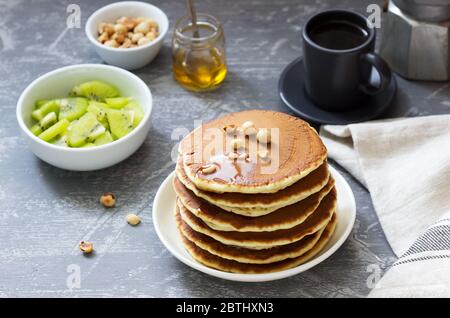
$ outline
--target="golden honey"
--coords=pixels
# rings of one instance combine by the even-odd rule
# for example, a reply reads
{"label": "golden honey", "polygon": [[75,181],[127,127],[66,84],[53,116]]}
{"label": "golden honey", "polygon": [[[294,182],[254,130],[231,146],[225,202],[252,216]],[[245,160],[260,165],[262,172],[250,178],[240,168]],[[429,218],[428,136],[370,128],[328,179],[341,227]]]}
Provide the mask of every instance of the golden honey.
{"label": "golden honey", "polygon": [[196,27],[193,27],[191,23],[187,17],[180,19],[175,28],[172,46],[173,69],[174,77],[184,88],[194,91],[208,91],[217,88],[223,81],[226,77],[227,73],[225,50],[225,43],[223,31],[220,22],[215,18],[211,16],[199,13]]}

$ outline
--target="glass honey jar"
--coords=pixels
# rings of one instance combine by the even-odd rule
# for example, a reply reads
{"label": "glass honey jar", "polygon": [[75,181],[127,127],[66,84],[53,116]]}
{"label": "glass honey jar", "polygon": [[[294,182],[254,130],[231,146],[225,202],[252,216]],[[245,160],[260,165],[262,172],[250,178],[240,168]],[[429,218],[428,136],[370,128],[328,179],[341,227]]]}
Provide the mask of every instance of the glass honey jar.
{"label": "glass honey jar", "polygon": [[189,90],[199,92],[212,90],[218,87],[226,77],[227,73],[226,57],[225,52],[225,40],[222,25],[218,19],[210,15],[199,13],[197,17],[196,25],[194,26],[189,16],[186,16],[177,21],[174,30],[172,45],[173,73],[176,80],[185,88]]}

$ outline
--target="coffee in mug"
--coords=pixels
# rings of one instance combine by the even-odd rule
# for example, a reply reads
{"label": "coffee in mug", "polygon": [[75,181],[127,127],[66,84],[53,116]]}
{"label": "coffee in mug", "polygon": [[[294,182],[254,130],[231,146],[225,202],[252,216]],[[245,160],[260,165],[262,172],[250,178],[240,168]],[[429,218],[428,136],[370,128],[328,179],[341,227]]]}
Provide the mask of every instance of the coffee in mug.
{"label": "coffee in mug", "polygon": [[[356,107],[371,95],[377,94],[386,89],[391,79],[391,71],[387,65],[374,51],[376,35],[375,29],[370,26],[367,19],[362,15],[353,11],[341,10],[328,10],[315,15],[306,22],[302,32],[304,56],[303,61],[305,69],[305,89],[310,98],[321,108],[332,111],[340,111]],[[371,71],[374,66],[380,76],[380,85],[376,88],[370,83]]]}

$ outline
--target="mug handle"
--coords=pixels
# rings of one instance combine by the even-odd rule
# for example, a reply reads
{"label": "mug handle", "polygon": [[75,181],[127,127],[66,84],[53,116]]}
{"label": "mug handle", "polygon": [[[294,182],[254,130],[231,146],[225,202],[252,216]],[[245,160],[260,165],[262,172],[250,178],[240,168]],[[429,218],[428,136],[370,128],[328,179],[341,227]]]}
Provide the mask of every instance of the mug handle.
{"label": "mug handle", "polygon": [[385,90],[389,84],[391,80],[392,74],[390,69],[386,62],[382,58],[377,55],[373,53],[366,53],[361,55],[362,62],[363,61],[370,63],[376,69],[379,74],[380,80],[380,84],[378,88],[368,83],[362,84],[360,85],[360,89],[365,93],[369,95],[375,95]]}

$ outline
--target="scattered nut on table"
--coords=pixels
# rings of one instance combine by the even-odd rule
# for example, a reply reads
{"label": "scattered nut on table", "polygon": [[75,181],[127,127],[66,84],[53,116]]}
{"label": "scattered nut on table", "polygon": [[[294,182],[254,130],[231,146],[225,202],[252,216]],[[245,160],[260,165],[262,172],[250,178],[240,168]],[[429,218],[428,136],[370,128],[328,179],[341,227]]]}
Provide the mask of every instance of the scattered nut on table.
{"label": "scattered nut on table", "polygon": [[103,194],[100,198],[100,203],[104,206],[108,208],[110,208],[114,207],[116,202],[116,198],[114,194],[110,192]]}
{"label": "scattered nut on table", "polygon": [[93,243],[85,241],[81,241],[79,245],[80,250],[84,253],[87,254],[88,254],[92,253],[94,249],[93,247]]}
{"label": "scattered nut on table", "polygon": [[112,23],[100,22],[97,29],[98,34],[97,37],[97,41],[108,47],[117,48],[131,48],[144,45],[153,41],[159,36],[159,26],[154,20],[142,17],[136,18],[123,16]]}
{"label": "scattered nut on table", "polygon": [[128,214],[126,217],[127,223],[133,226],[134,226],[138,225],[141,221],[140,217],[134,214]]}

